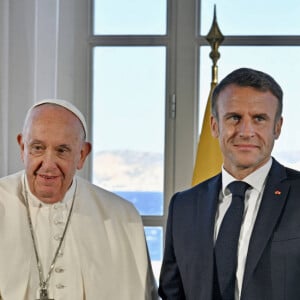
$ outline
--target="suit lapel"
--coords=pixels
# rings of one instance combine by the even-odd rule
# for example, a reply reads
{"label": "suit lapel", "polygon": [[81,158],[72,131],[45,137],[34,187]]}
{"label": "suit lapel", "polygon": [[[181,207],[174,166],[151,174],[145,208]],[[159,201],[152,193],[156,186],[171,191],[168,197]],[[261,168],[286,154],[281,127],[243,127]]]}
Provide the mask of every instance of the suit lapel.
{"label": "suit lapel", "polygon": [[267,179],[266,185],[262,200],[255,224],[250,241],[245,269],[242,292],[246,288],[248,283],[263,252],[273,233],[286,201],[285,202],[287,196],[290,184],[284,180],[286,177],[285,168],[278,163],[273,158],[273,164]]}
{"label": "suit lapel", "polygon": [[[212,295],[213,283],[213,274],[214,260],[213,256],[214,250],[214,244],[213,240],[214,230],[215,216],[218,202],[219,194],[221,187],[221,174],[206,182],[207,186],[201,184],[201,189],[197,191],[199,193],[197,197],[198,199],[202,199],[205,201],[198,201],[198,210],[196,223],[197,225],[197,236],[194,241],[197,243],[197,250],[201,259],[201,272],[205,271],[205,276],[200,276],[206,280],[196,282],[196,289],[195,293],[199,296],[199,299],[211,299]],[[196,270],[194,274],[197,274]]]}
{"label": "suit lapel", "polygon": [[[203,233],[207,239],[212,240],[214,232],[214,227],[216,210],[218,205],[219,193],[221,189],[221,175],[219,175],[208,182],[208,189],[204,188],[204,192],[203,193],[200,189],[199,194],[200,192],[199,198],[205,199],[205,201],[201,201],[199,208],[199,215],[201,215],[201,218],[199,218],[201,228],[204,232]],[[202,207],[203,204],[206,207]],[[206,196],[204,193],[207,193]]]}

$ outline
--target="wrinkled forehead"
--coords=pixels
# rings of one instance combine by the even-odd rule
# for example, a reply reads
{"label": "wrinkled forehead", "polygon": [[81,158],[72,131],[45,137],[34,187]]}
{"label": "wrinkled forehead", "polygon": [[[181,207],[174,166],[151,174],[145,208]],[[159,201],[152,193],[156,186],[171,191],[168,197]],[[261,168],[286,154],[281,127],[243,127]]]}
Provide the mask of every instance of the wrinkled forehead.
{"label": "wrinkled forehead", "polygon": [[85,119],[83,115],[77,107],[71,103],[65,100],[57,99],[47,99],[39,102],[35,104],[29,109],[25,118],[24,126],[25,125],[26,125],[33,111],[37,108],[49,104],[47,105],[52,105],[61,107],[69,111],[77,117],[82,125],[85,137],[86,139],[87,135],[87,125]]}

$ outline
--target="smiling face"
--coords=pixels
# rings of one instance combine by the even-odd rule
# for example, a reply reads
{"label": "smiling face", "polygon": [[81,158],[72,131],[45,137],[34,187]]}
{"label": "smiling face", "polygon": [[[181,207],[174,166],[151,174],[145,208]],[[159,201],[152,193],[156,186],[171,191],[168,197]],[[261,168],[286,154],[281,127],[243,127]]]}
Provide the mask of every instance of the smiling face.
{"label": "smiling face", "polygon": [[33,109],[24,127],[23,134],[19,134],[17,138],[20,146],[22,159],[24,163],[29,186],[32,193],[43,202],[50,203],[61,201],[72,183],[73,177],[76,171],[82,168],[85,160],[91,149],[91,145],[83,140],[84,133],[82,125],[77,117],[70,111],[60,106],[51,104],[44,104]]}
{"label": "smiling face", "polygon": [[217,118],[212,116],[211,121],[212,134],[219,139],[219,141],[224,160],[224,167],[230,174],[239,179],[242,179],[266,163],[270,158],[275,139],[279,137],[282,125],[282,117],[276,119],[276,114],[278,106],[278,100],[270,91],[262,92],[251,87],[241,87],[234,84],[230,84],[223,90],[219,93],[217,104]]}

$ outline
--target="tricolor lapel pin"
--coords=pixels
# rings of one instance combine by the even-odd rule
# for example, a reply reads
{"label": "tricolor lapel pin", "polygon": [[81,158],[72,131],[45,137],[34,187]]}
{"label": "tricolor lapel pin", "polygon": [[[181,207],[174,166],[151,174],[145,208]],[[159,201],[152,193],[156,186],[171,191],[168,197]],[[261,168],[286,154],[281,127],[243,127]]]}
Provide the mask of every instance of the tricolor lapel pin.
{"label": "tricolor lapel pin", "polygon": [[273,193],[276,195],[281,195],[281,191],[277,190]]}

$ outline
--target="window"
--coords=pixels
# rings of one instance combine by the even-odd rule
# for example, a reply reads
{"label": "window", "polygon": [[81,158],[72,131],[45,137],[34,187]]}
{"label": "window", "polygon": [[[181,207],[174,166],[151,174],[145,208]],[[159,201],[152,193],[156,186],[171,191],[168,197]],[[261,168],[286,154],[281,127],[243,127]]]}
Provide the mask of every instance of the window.
{"label": "window", "polygon": [[93,33],[90,41],[92,57],[93,123],[93,182],[122,196],[135,204],[142,216],[155,274],[158,277],[162,256],[165,226],[169,201],[174,192],[190,187],[191,183],[196,149],[204,111],[210,87],[212,62],[209,57],[210,47],[205,38],[212,24],[214,5],[216,3],[218,24],[225,38],[219,49],[221,56],[218,62],[219,80],[235,68],[246,66],[267,71],[281,84],[284,90],[284,123],[282,135],[275,145],[274,155],[284,164],[300,167],[300,144],[289,132],[295,128],[297,119],[297,96],[296,92],[298,73],[297,59],[300,45],[300,24],[297,18],[300,11],[300,4],[295,0],[275,3],[269,0],[262,3],[257,0],[251,2],[198,0],[135,0],[131,1],[111,0],[93,0]]}
{"label": "window", "polygon": [[103,47],[99,46],[94,48],[94,96],[93,109],[94,130],[93,141],[95,150],[93,154],[94,168],[94,183],[114,192],[134,203],[141,215],[150,216],[163,216],[164,152],[165,98],[165,47],[138,46],[114,47]]}
{"label": "window", "polygon": [[164,210],[165,160],[166,90],[167,50],[167,4],[165,0],[150,1],[146,0],[141,1],[97,0],[94,2],[93,43],[92,52],[93,64],[93,143],[94,147],[93,156],[93,182],[106,189],[111,191],[132,202],[142,216],[145,227],[145,233],[155,274],[157,278],[162,258],[163,242]]}

